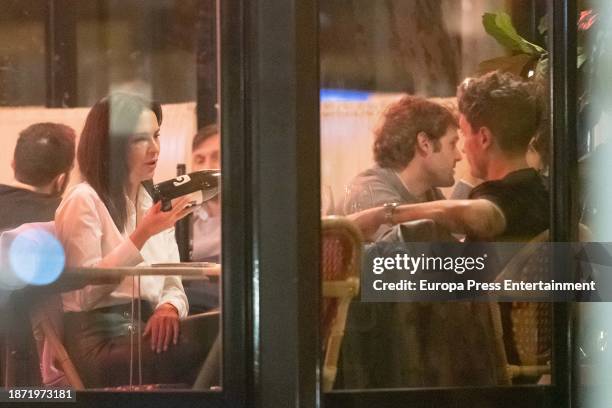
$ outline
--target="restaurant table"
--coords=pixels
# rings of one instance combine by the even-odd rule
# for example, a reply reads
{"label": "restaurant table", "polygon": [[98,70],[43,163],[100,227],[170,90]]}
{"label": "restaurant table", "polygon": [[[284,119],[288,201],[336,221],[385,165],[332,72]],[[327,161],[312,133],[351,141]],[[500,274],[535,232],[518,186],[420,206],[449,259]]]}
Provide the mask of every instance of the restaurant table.
{"label": "restaurant table", "polygon": [[177,263],[175,264],[155,264],[148,266],[122,267],[103,268],[97,267],[78,267],[74,268],[70,267],[65,268],[58,281],[67,285],[88,282],[85,284],[94,284],[119,280],[131,276],[179,276],[184,280],[206,280],[215,281],[219,278],[221,271],[221,265],[213,263]]}
{"label": "restaurant table", "polygon": [[[15,291],[16,302],[13,303],[15,316],[28,316],[32,301],[42,296],[56,294],[79,289],[87,285],[108,284],[118,283],[123,279],[130,276],[180,276],[184,281],[193,280],[218,281],[221,271],[221,265],[215,263],[201,262],[187,262],[185,263],[157,264],[146,266],[102,268],[96,267],[66,267],[56,281],[48,285],[30,285]],[[13,321],[6,326],[6,347],[4,367],[4,386],[31,385],[27,384],[32,378],[32,368],[38,365],[31,360],[37,360],[32,338],[29,319],[10,319]],[[17,351],[9,352],[14,346]]]}

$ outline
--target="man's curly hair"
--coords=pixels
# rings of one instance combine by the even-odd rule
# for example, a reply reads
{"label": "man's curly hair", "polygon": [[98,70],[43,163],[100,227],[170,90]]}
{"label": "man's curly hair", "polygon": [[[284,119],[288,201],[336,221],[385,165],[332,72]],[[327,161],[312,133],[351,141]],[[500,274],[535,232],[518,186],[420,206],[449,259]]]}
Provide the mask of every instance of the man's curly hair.
{"label": "man's curly hair", "polygon": [[458,104],[460,113],[462,113],[474,132],[484,126],[490,130],[502,151],[512,154],[524,154],[532,137],[536,134],[540,125],[543,105],[541,97],[541,90],[538,86],[512,74],[495,71],[474,79],[467,79],[458,89]]}
{"label": "man's curly hair", "polygon": [[435,149],[439,149],[439,139],[445,134],[449,127],[457,127],[457,119],[448,109],[439,104],[420,97],[406,96],[386,109],[382,126],[376,131],[373,149],[375,162],[381,167],[400,170],[406,167],[414,157],[417,136],[419,132],[424,132],[433,141]]}

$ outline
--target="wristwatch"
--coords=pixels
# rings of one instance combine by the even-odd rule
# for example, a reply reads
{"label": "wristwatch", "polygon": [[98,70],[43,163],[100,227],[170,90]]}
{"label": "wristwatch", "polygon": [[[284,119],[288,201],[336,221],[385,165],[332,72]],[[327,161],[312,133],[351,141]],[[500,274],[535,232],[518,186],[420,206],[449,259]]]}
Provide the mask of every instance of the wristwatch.
{"label": "wristwatch", "polygon": [[385,222],[387,224],[393,225],[394,224],[393,217],[399,204],[400,203],[394,202],[390,202],[392,203],[385,203],[383,206],[384,210]]}

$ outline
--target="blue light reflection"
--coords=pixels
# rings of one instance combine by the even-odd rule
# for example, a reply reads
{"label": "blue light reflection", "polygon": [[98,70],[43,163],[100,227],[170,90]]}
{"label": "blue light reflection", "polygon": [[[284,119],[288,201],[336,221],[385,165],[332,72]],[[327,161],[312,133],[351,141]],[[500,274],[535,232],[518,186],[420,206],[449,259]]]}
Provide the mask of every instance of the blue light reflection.
{"label": "blue light reflection", "polygon": [[21,232],[13,241],[10,247],[9,254],[9,259],[10,265],[14,273],[19,279],[28,284],[35,285],[46,285],[52,283],[59,277],[63,270],[65,263],[65,255],[62,246],[56,238],[51,234],[41,229],[32,228]]}

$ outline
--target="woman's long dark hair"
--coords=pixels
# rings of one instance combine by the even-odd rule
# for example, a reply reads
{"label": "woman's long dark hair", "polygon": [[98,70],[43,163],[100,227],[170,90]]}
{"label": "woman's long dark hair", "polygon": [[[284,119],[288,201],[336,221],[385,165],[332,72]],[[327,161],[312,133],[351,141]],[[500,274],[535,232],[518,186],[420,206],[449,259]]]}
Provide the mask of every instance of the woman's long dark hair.
{"label": "woman's long dark hair", "polygon": [[77,151],[77,159],[83,179],[92,186],[106,206],[115,224],[120,232],[124,231],[127,218],[126,199],[125,190],[129,175],[129,168],[127,160],[129,146],[133,132],[138,123],[141,113],[146,110],[152,110],[156,116],[159,126],[162,121],[162,111],[159,103],[147,100],[137,95],[125,93],[114,93],[98,101],[92,108],[88,115],[80,139]]}

